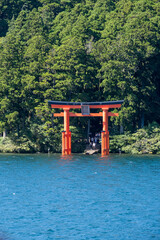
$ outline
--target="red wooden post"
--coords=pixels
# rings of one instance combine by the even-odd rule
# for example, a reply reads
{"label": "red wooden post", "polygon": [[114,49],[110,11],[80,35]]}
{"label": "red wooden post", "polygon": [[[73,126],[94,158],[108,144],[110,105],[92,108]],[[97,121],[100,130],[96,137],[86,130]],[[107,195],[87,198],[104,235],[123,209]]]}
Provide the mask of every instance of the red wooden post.
{"label": "red wooden post", "polygon": [[109,155],[109,131],[107,131],[106,134],[106,155]]}
{"label": "red wooden post", "polygon": [[64,123],[65,139],[65,155],[67,155],[71,154],[71,146],[70,141],[71,143],[71,138],[69,128],[69,109],[71,108],[64,108]]}
{"label": "red wooden post", "polygon": [[65,155],[65,131],[62,131],[62,155]]}
{"label": "red wooden post", "polygon": [[102,133],[103,137],[102,151],[102,155],[108,155],[109,153],[109,138],[108,123],[108,108],[103,108],[103,135]]}
{"label": "red wooden post", "polygon": [[69,131],[69,156],[71,153],[71,131]]}
{"label": "red wooden post", "polygon": [[105,155],[104,151],[105,147],[105,141],[104,136],[105,132],[103,131],[101,131],[101,155],[104,156]]}

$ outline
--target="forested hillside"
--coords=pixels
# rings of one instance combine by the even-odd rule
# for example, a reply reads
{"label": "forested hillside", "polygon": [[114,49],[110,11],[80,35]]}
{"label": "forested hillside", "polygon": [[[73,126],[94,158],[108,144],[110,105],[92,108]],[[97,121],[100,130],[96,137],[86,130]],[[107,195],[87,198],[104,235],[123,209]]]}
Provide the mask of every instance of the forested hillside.
{"label": "forested hillside", "polygon": [[[59,132],[62,126],[62,119],[53,120],[50,116],[52,112],[48,105],[48,100],[83,101],[97,101],[124,100],[123,107],[119,110],[120,118],[111,119],[110,126],[123,126],[124,130],[132,132],[154,121],[160,123],[160,0],[52,0],[0,0],[0,132],[5,131],[17,139],[24,136],[39,145],[39,149],[43,151],[47,145],[55,150],[59,143],[60,136]],[[72,119],[73,133],[86,128],[87,122],[83,119]]]}

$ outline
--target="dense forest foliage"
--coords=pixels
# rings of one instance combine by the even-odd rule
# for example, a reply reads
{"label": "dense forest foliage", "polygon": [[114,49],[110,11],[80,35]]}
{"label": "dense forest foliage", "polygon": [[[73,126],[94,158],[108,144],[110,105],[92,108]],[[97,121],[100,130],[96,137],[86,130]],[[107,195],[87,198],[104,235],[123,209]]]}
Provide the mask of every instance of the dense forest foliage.
{"label": "dense forest foliage", "polygon": [[[24,136],[39,145],[40,151],[45,151],[46,146],[54,150],[58,148],[61,137],[59,133],[62,128],[62,119],[52,119],[52,112],[48,105],[48,100],[83,101],[97,101],[124,100],[124,104],[119,111],[120,117],[110,119],[110,129],[118,129],[123,126],[124,131],[134,132],[139,128],[155,121],[160,124],[160,5],[159,0],[34,0],[0,0],[0,132],[6,132],[17,140]],[[76,138],[76,132],[79,132],[79,138],[86,132],[87,122],[83,119],[71,119],[72,136]],[[98,119],[92,119],[92,127],[99,124]]]}

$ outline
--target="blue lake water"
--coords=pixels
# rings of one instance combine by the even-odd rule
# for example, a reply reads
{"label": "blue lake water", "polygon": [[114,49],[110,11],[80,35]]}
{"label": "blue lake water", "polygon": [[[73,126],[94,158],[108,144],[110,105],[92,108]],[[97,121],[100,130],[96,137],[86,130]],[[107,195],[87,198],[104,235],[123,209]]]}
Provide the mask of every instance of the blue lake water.
{"label": "blue lake water", "polygon": [[92,239],[101,240],[160,240],[160,156],[143,156],[113,155],[103,158],[99,155],[90,156],[80,155],[74,155],[70,157],[62,158],[60,154],[54,155],[22,155],[0,154],[0,239],[15,240],[49,240],[53,239],[68,240],[88,240]]}

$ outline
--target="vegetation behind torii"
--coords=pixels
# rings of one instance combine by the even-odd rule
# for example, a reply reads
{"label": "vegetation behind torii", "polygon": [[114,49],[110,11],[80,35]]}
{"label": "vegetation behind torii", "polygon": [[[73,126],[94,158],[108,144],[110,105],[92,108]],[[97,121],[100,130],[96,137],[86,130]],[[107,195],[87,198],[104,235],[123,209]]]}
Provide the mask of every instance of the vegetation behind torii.
{"label": "vegetation behind torii", "polygon": [[[0,5],[0,132],[5,132],[17,142],[23,138],[30,142],[29,147],[39,146],[39,151],[45,151],[49,148],[53,151],[59,148],[61,140],[60,131],[62,127],[62,119],[51,119],[51,110],[48,106],[48,100],[83,101],[97,101],[124,100],[123,107],[119,111],[120,117],[111,119],[110,126],[114,133],[122,126],[125,131],[134,132],[139,128],[146,126],[154,121],[160,124],[160,6],[160,2],[156,0],[58,0],[1,0]],[[85,119],[71,119],[72,131],[74,142],[84,138],[86,123]]]}

